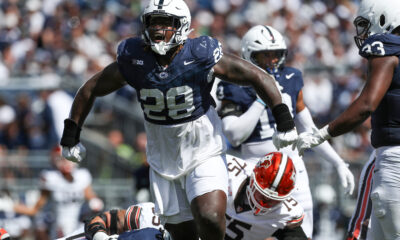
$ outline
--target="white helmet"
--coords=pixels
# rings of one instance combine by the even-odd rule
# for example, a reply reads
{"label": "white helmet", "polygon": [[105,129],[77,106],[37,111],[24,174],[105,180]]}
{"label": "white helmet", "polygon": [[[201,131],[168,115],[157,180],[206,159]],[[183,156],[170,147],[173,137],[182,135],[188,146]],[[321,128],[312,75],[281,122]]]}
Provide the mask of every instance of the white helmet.
{"label": "white helmet", "polygon": [[[191,31],[190,27],[191,19],[191,15],[188,7],[183,0],[150,0],[148,4],[145,8],[141,18],[144,28],[142,36],[146,44],[151,45],[152,50],[160,55],[164,55],[172,48],[185,42],[188,36]],[[176,27],[176,31],[174,31],[174,34],[168,43],[162,41],[159,43],[154,43],[150,38],[148,30],[150,18],[155,16],[173,17],[174,24]]]}
{"label": "white helmet", "polygon": [[375,34],[384,33],[390,33],[400,25],[400,0],[362,0],[360,4],[357,16],[353,22],[356,28],[357,35],[354,38],[357,46],[360,47],[364,41],[367,37]]}
{"label": "white helmet", "polygon": [[275,64],[274,68],[278,68],[284,63],[287,53],[287,49],[284,38],[278,31],[273,28],[269,26],[257,25],[248,30],[242,39],[241,47],[242,57],[247,60],[255,64],[257,64],[254,59],[253,53],[263,51],[275,51],[280,53],[279,61]]}

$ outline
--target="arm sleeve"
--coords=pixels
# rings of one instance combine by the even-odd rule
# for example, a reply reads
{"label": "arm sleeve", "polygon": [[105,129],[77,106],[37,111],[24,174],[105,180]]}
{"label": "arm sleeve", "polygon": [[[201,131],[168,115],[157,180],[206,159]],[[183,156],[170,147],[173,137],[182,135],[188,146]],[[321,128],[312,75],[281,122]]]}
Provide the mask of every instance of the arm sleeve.
{"label": "arm sleeve", "polygon": [[[336,167],[340,166],[339,165],[344,163],[343,159],[339,156],[329,143],[329,142],[325,141],[325,142],[313,148],[312,149],[312,150],[325,159],[330,162]],[[311,114],[308,109],[307,107],[302,111],[296,114],[295,120],[296,126],[299,131],[299,132],[312,131],[312,127],[316,127],[315,124],[312,119]]]}
{"label": "arm sleeve", "polygon": [[243,142],[250,136],[254,129],[261,115],[265,108],[260,102],[255,101],[246,112],[239,117],[231,115],[227,116],[222,119],[223,125],[223,131],[229,142],[234,146],[239,146]]}

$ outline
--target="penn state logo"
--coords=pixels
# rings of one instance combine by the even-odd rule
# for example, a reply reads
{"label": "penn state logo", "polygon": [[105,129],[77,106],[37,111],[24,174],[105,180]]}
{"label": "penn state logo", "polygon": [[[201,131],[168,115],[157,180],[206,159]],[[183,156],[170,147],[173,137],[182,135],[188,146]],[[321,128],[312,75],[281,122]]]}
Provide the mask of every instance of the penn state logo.
{"label": "penn state logo", "polygon": [[163,79],[164,79],[168,77],[168,73],[166,72],[161,72],[159,75],[160,78]]}

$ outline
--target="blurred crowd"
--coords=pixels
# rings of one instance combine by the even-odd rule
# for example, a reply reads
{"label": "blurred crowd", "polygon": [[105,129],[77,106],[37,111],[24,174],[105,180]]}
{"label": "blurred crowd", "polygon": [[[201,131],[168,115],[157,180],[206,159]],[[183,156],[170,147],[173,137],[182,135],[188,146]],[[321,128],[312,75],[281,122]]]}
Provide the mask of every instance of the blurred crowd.
{"label": "blurred crowd", "polygon": [[[146,0],[1,0],[0,5],[0,157],[8,155],[12,151],[25,152],[29,150],[48,150],[58,143],[63,125],[63,119],[67,116],[74,93],[84,81],[114,60],[118,43],[124,38],[141,35],[140,12]],[[304,90],[304,99],[312,114],[316,123],[320,127],[343,111],[358,94],[365,80],[365,68],[353,39],[355,32],[353,22],[359,2],[354,0],[186,0],[192,14],[192,36],[209,35],[221,41],[225,50],[239,55],[241,37],[252,26],[259,24],[270,25],[285,35],[288,48],[287,65],[302,69],[305,84]],[[333,140],[333,144],[343,158],[347,161],[355,163],[365,162],[371,150],[369,139],[370,129],[368,120],[354,131]],[[128,132],[118,129],[113,125],[106,129],[104,136],[116,150],[120,158],[129,158],[134,167],[141,166],[136,175],[145,174],[147,166],[142,158],[143,151],[141,146],[135,145],[136,134],[127,137]],[[117,91],[117,96],[129,102],[136,102],[136,95],[130,87]],[[112,112],[109,118],[113,118]],[[140,154],[136,154],[135,148]]]}

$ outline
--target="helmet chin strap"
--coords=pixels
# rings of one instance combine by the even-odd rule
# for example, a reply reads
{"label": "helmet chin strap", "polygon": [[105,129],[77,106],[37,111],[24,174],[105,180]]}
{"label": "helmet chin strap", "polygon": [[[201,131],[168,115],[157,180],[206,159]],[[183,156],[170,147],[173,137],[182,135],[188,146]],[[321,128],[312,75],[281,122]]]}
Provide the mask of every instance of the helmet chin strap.
{"label": "helmet chin strap", "polygon": [[160,55],[166,55],[166,54],[170,49],[171,47],[172,46],[163,41],[160,41],[162,42],[152,44],[151,49],[155,52]]}

